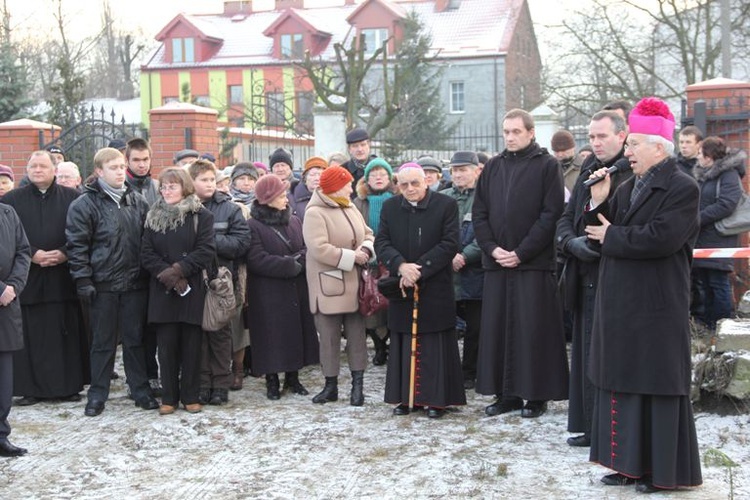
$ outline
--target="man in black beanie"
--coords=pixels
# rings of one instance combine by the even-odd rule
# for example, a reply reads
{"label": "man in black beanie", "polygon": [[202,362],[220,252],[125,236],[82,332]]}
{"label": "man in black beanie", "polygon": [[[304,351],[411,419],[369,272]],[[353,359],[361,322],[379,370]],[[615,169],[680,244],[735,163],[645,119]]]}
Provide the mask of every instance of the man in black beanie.
{"label": "man in black beanie", "polygon": [[294,175],[293,170],[293,160],[291,154],[283,148],[277,148],[269,157],[269,167],[272,173],[278,177],[283,181],[289,182],[291,192],[295,188],[299,181]]}

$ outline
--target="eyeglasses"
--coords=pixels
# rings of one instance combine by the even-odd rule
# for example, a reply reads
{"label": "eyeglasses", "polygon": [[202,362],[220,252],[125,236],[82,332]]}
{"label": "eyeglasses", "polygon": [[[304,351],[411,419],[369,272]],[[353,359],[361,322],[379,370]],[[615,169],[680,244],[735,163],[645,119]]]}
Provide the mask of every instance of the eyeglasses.
{"label": "eyeglasses", "polygon": [[183,187],[178,184],[164,184],[159,187],[159,191],[162,192],[174,192],[179,190]]}

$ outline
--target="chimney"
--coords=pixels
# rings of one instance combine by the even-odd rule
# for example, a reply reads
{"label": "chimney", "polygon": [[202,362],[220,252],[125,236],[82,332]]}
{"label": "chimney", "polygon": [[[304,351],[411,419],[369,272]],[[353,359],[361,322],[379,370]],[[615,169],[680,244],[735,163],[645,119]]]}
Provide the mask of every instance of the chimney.
{"label": "chimney", "polygon": [[223,14],[226,16],[232,16],[245,14],[246,15],[253,13],[252,4],[252,0],[224,0],[224,10]]}
{"label": "chimney", "polygon": [[281,11],[285,10],[289,8],[304,9],[304,0],[275,0],[275,11]]}
{"label": "chimney", "polygon": [[435,6],[434,8],[435,12],[442,12],[450,10],[457,10],[460,6],[462,0],[435,0]]}

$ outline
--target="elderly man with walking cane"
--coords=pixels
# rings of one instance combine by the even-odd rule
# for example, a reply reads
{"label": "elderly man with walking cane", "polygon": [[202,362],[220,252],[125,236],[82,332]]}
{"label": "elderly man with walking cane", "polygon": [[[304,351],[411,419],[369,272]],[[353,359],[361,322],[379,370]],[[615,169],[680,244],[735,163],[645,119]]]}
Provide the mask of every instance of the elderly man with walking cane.
{"label": "elderly man with walking cane", "polygon": [[[380,260],[389,270],[392,277],[398,276],[398,287],[402,292],[390,297],[388,316],[388,326],[392,333],[391,349],[387,367],[385,402],[395,404],[394,415],[405,415],[414,409],[426,407],[428,418],[441,418],[447,407],[466,404],[461,365],[455,328],[455,305],[452,278],[452,261],[458,250],[458,209],[456,201],[447,196],[428,189],[423,169],[416,163],[405,163],[398,171],[398,181],[401,194],[385,201],[381,213],[380,228],[375,241],[376,252]],[[418,296],[418,307],[414,307]]]}

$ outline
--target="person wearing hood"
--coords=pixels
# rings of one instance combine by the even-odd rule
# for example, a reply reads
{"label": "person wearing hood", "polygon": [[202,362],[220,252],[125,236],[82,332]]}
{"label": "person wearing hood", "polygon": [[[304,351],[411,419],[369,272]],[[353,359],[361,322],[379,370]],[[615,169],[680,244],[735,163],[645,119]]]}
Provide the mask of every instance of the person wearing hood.
{"label": "person wearing hood", "polygon": [[[252,351],[251,362],[252,373],[266,376],[266,397],[271,400],[280,400],[282,390],[289,390],[296,395],[307,395],[308,391],[299,380],[298,372],[302,368],[319,362],[318,336],[310,309],[307,283],[305,277],[306,249],[303,238],[301,220],[292,215],[288,200],[289,183],[274,175],[266,175],[258,181],[248,223],[251,231],[251,241],[247,256],[247,267],[248,275],[246,324],[250,326],[250,334]],[[280,385],[279,375],[285,373],[283,389]]]}
{"label": "person wearing hood", "polygon": [[66,234],[68,256],[71,275],[75,281],[79,297],[87,305],[92,333],[91,354],[91,384],[88,391],[88,401],[84,412],[86,416],[96,417],[103,411],[110,392],[110,378],[114,367],[118,332],[122,335],[123,359],[128,387],[136,405],[145,410],[153,410],[159,408],[148,382],[146,367],[146,356],[143,344],[148,296],[148,275],[142,271],[140,260],[141,242],[144,222],[149,208],[146,199],[126,183],[126,162],[122,153],[113,148],[102,148],[94,155],[94,171],[96,179],[85,186],[84,193],[72,203],[67,213]]}
{"label": "person wearing hood", "polygon": [[[361,213],[366,223],[372,230],[374,235],[377,236],[383,203],[395,194],[396,188],[393,182],[393,173],[391,165],[382,158],[373,158],[365,168],[363,177],[357,182],[356,189],[357,195],[354,199],[353,203]],[[388,356],[388,341],[390,333],[387,327],[387,310],[383,310],[365,318],[365,325],[366,331],[373,341],[375,352],[372,361],[374,365],[379,366],[386,364]],[[376,262],[371,265],[373,272],[379,268]]]}
{"label": "person wearing hood", "polygon": [[127,172],[126,183],[136,191],[144,196],[151,206],[159,197],[158,182],[151,177],[151,167],[152,151],[149,143],[145,139],[139,138],[135,138],[128,141],[126,147],[125,156],[127,163]]}
{"label": "person wearing hood", "polygon": [[314,156],[306,160],[301,180],[290,194],[290,205],[292,208],[292,213],[298,217],[304,222],[305,211],[308,204],[314,191],[319,185],[322,172],[329,166],[325,159],[319,156]]}
{"label": "person wearing hood", "polygon": [[183,167],[170,167],[161,172],[159,180],[161,196],[147,213],[142,243],[141,264],[151,274],[148,307],[148,322],[155,325],[158,344],[158,354],[162,377],[162,403],[159,409],[161,415],[173,414],[181,401],[189,414],[203,411],[199,400],[202,334],[201,329],[205,296],[202,272],[206,270],[210,279],[215,276],[216,249],[213,214],[202,206],[189,175]]}
{"label": "person wearing hood", "polygon": [[250,162],[240,162],[235,165],[230,176],[230,187],[229,191],[233,201],[240,203],[250,208],[255,197],[255,187],[256,183],[259,179],[258,171]]}
{"label": "person wearing hood", "polygon": [[[214,232],[218,265],[227,267],[231,271],[236,292],[245,289],[240,282],[240,268],[244,261],[250,242],[250,232],[239,204],[232,202],[231,196],[216,190],[216,167],[210,160],[200,159],[188,166],[188,172],[193,182],[195,193],[205,208],[214,215]],[[200,404],[222,405],[228,402],[228,392],[233,383],[232,368],[233,352],[240,349],[233,349],[232,326],[230,322],[218,331],[203,332],[200,392]],[[236,315],[240,314],[244,300],[244,293],[237,293],[238,305]]]}
{"label": "person wearing hood", "polygon": [[497,400],[484,409],[490,417],[519,409],[523,418],[537,418],[547,410],[547,400],[563,400],[568,398],[568,368],[561,306],[554,277],[555,267],[554,237],[556,224],[563,211],[564,191],[562,171],[557,160],[536,142],[533,116],[523,110],[515,109],[508,112],[503,119],[503,131],[506,149],[489,161],[477,183],[472,214],[477,243],[483,251],[482,260],[485,272],[476,390],[479,394],[496,395]]}
{"label": "person wearing hood", "polygon": [[[718,221],[731,215],[735,210],[741,198],[743,190],[741,180],[745,173],[746,152],[740,150],[729,149],[721,138],[712,136],[703,140],[699,146],[696,165],[693,170],[693,176],[698,182],[700,189],[700,223],[701,227],[695,248],[733,248],[739,246],[739,235],[722,236],[713,225]],[[733,262],[729,259],[694,259],[692,264],[702,308],[695,312],[697,319],[711,329],[715,329],[717,320],[732,317],[734,312],[734,303],[730,275],[733,269]]]}
{"label": "person wearing hood", "polygon": [[343,166],[334,166],[323,171],[318,188],[314,191],[303,227],[304,240],[308,249],[306,268],[310,297],[310,306],[320,338],[320,357],[325,383],[323,390],[312,399],[314,403],[332,402],[338,400],[338,379],[340,368],[341,336],[342,329],[346,338],[346,352],[352,379],[350,403],[353,407],[364,405],[363,377],[367,362],[367,353],[364,318],[358,311],[358,293],[361,268],[374,258],[373,234],[360,213],[350,200],[353,177]]}

